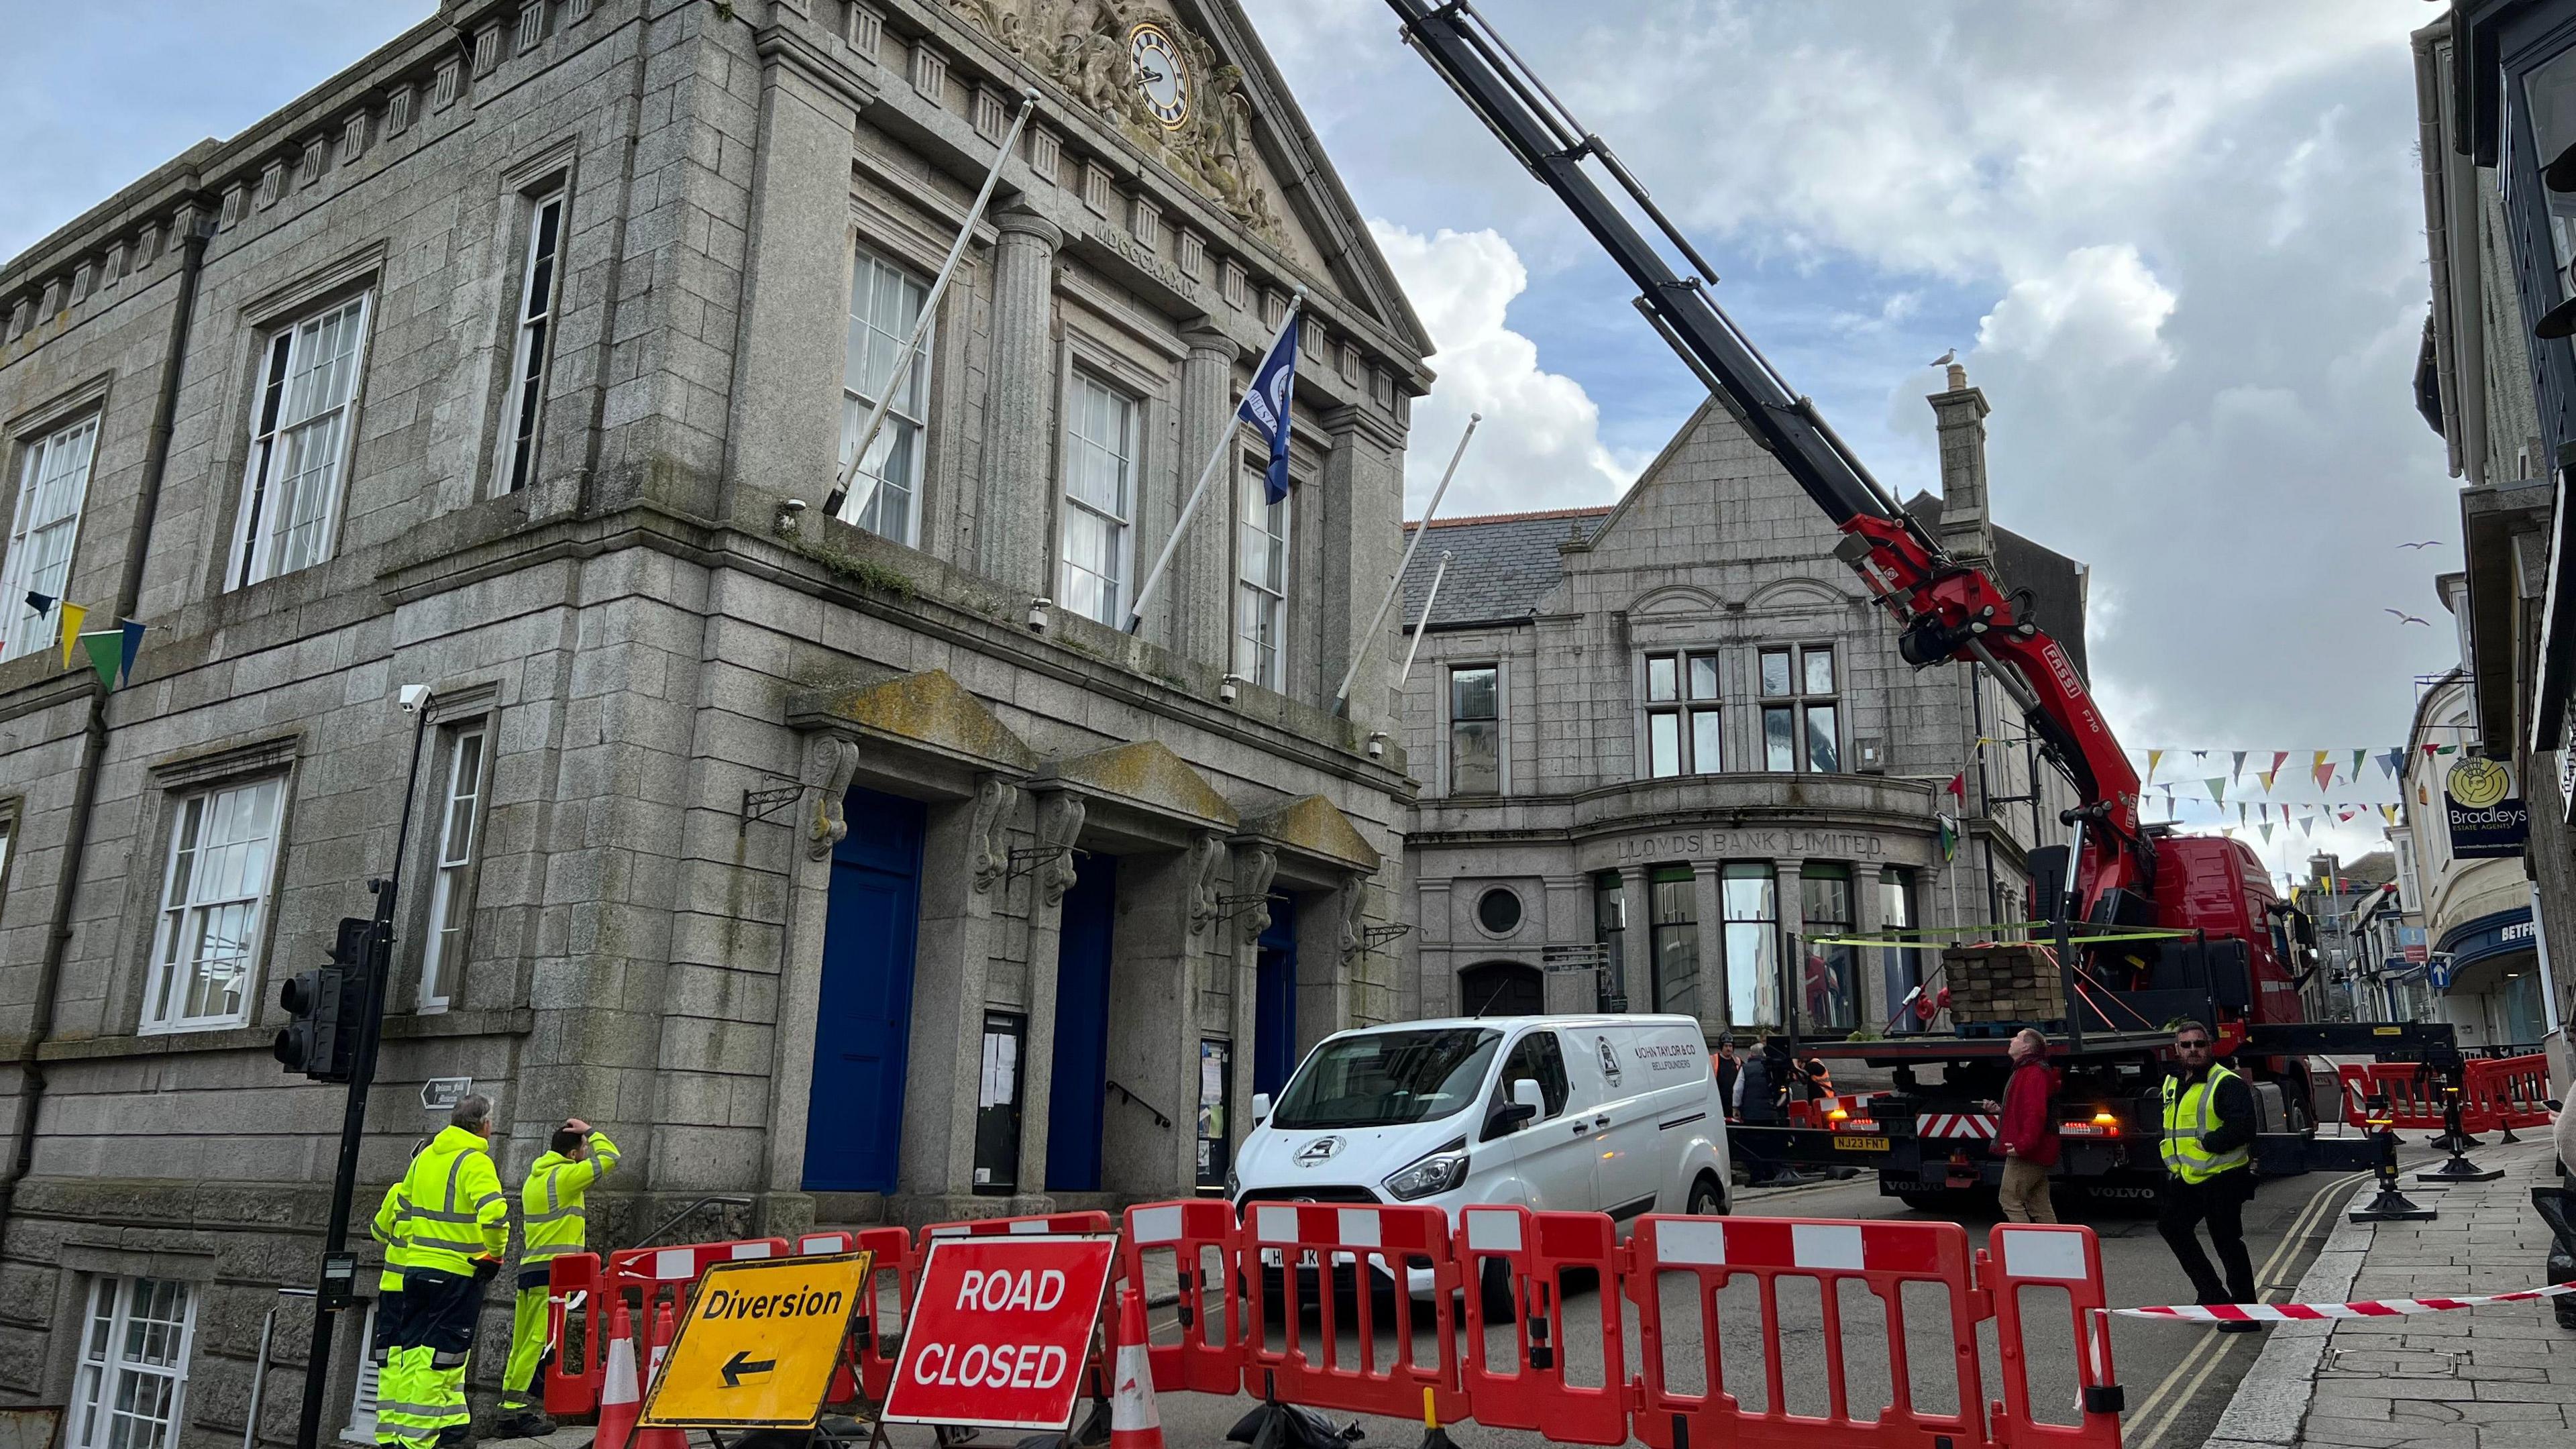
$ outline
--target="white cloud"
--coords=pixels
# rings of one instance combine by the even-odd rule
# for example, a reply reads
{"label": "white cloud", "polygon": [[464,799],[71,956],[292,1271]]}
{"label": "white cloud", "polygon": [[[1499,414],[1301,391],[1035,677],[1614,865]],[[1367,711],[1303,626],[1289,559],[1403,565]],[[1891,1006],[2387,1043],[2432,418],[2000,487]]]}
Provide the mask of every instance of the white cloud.
{"label": "white cloud", "polygon": [[2157,279],[2131,243],[2080,247],[2067,253],[2053,268],[2017,279],[1980,323],[1978,349],[2020,354],[2033,359],[2094,366],[2142,363],[2159,371],[2173,365],[2173,353],[2160,332],[2177,307],[2177,296]]}
{"label": "white cloud", "polygon": [[1528,287],[1528,271],[1509,242],[1492,229],[1463,233],[1443,229],[1427,237],[1387,223],[1371,221],[1372,232],[1434,341],[1435,389],[1414,408],[1408,467],[1408,517],[1420,514],[1472,412],[1484,418],[1442,509],[1443,516],[1598,504],[1615,497],[1633,475],[1600,440],[1600,409],[1577,381],[1540,368],[1536,343],[1508,326],[1507,309]]}

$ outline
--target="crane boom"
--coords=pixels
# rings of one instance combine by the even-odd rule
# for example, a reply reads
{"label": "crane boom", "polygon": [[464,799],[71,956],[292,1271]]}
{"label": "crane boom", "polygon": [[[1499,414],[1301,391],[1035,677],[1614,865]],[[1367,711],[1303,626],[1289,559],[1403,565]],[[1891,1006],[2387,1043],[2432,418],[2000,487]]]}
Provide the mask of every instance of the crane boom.
{"label": "crane boom", "polygon": [[[2088,909],[2114,889],[2143,898],[2153,885],[2153,852],[2140,831],[2138,777],[2061,645],[2038,626],[2029,593],[2008,591],[1984,571],[1952,559],[1842,442],[1808,398],[1795,392],[1714,302],[1715,273],[1602,140],[1586,130],[1466,0],[1387,0],[1402,20],[1404,37],[1528,170],[1554,193],[1640,290],[1635,305],[1712,393],[1846,535],[1835,553],[1856,570],[1902,629],[1901,655],[1919,667],[1964,658],[1989,665],[2081,794],[2083,898]],[[1689,267],[1684,271],[1647,237],[1585,167],[1595,161]]]}

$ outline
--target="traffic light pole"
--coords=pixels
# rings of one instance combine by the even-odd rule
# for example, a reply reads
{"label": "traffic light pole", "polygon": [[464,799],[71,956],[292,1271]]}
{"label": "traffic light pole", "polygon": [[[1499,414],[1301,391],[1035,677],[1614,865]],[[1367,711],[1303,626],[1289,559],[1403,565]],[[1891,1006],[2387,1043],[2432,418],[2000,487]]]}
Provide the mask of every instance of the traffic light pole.
{"label": "traffic light pole", "polygon": [[418,711],[393,863],[386,878],[371,883],[376,893],[374,928],[369,937],[366,993],[352,1073],[347,1089],[337,1168],[335,1175],[295,1449],[317,1449],[331,1355],[336,1315],[349,1304],[354,1284],[354,1262],[346,1251],[366,1109],[366,1101],[376,1070],[387,986],[399,879],[407,851],[428,712],[425,701]]}

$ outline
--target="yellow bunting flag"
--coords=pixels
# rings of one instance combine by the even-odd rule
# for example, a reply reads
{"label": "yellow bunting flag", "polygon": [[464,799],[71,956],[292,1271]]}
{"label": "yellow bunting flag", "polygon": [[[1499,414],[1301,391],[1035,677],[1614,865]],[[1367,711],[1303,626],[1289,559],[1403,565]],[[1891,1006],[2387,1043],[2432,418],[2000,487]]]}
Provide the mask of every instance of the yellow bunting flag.
{"label": "yellow bunting flag", "polygon": [[2166,751],[2159,749],[2148,749],[2147,754],[2148,765],[2147,782],[2153,782],[2157,768],[2163,755]]}
{"label": "yellow bunting flag", "polygon": [[61,603],[59,620],[62,667],[70,667],[81,625],[86,620],[86,608],[65,601]]}

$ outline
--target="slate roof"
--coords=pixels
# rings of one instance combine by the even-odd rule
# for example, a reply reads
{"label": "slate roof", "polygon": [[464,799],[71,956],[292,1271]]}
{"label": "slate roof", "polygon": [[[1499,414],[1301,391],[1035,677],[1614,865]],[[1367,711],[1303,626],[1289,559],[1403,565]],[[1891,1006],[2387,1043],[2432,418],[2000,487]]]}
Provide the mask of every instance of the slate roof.
{"label": "slate roof", "polygon": [[[2091,682],[2087,655],[2084,571],[2076,561],[1999,526],[1993,528],[1996,552],[1995,571],[2006,590],[2026,588],[2032,591],[2040,625],[2061,644],[2081,677]],[[1903,506],[1928,530],[1937,532],[1943,512],[1943,500],[1927,492],[1919,492]]]}
{"label": "slate roof", "polygon": [[[1456,554],[1438,597],[1432,628],[1526,620],[1539,602],[1563,580],[1559,544],[1570,538],[1587,538],[1611,509],[1604,507],[1438,519],[1430,523],[1431,535],[1404,574],[1404,626],[1408,631],[1419,617],[1442,551]],[[1405,524],[1405,538],[1409,543],[1420,523]]]}

